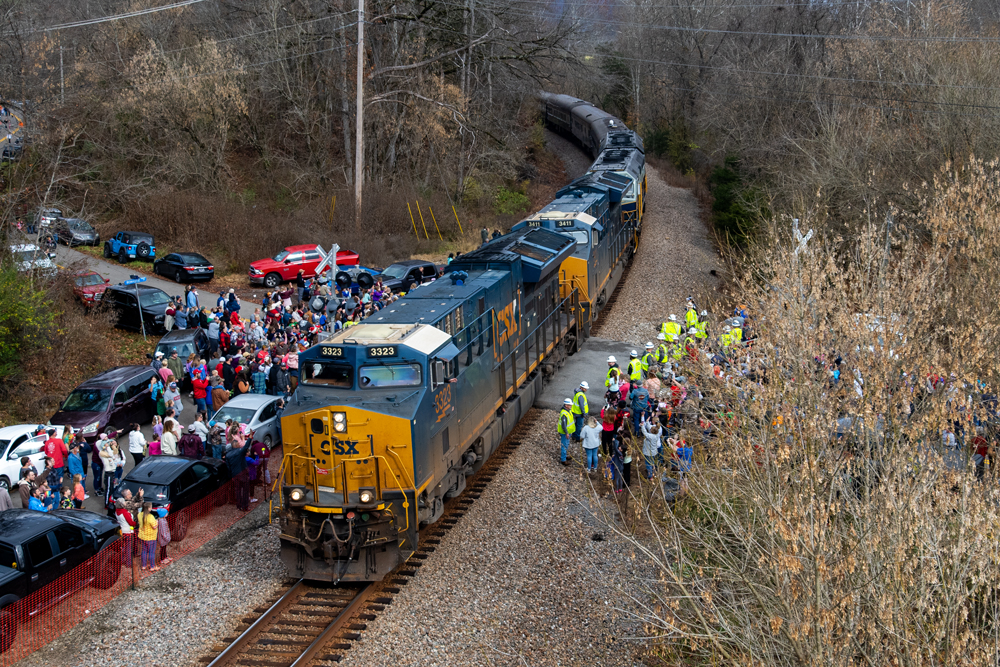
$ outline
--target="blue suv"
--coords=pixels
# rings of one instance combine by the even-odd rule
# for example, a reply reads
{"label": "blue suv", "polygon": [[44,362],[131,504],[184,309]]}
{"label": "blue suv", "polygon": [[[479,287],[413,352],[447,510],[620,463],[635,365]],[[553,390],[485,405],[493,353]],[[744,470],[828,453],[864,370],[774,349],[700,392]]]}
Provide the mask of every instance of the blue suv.
{"label": "blue suv", "polygon": [[153,235],[145,233],[122,231],[104,243],[104,258],[110,258],[116,257],[121,263],[125,263],[131,259],[136,259],[149,261],[155,259],[155,248]]}

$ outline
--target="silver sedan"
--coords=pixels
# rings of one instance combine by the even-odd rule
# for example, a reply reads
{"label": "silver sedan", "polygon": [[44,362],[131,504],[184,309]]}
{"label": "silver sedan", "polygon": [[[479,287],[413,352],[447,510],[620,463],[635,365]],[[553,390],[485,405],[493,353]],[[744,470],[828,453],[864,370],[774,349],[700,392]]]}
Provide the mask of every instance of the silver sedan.
{"label": "silver sedan", "polygon": [[250,430],[255,433],[255,439],[261,441],[270,449],[280,440],[279,422],[277,414],[277,403],[280,397],[263,394],[243,394],[232,399],[225,404],[213,415],[211,419],[224,424],[229,419],[248,426]]}

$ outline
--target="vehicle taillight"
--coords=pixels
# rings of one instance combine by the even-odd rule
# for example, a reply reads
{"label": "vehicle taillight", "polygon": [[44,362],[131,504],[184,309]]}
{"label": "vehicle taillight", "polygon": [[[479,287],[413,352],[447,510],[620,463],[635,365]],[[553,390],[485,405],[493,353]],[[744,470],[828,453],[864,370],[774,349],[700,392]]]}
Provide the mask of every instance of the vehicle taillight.
{"label": "vehicle taillight", "polygon": [[193,271],[196,269],[193,267],[185,267],[183,268],[187,271]]}
{"label": "vehicle taillight", "polygon": [[214,270],[214,266],[210,265],[211,266],[205,267],[208,270]]}

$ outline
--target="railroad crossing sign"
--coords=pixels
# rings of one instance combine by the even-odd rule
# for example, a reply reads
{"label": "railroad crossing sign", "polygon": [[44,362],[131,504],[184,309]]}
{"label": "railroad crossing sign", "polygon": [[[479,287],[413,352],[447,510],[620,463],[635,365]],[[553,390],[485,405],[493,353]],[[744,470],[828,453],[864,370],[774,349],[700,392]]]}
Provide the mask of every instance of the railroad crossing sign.
{"label": "railroad crossing sign", "polygon": [[[329,252],[325,254],[324,258],[316,268],[316,275],[318,276],[322,274],[324,269],[329,265],[331,269],[331,274],[335,276],[337,272],[337,265],[336,260],[340,247],[338,244],[333,244]],[[316,246],[322,255],[323,254],[323,250],[321,246]]]}

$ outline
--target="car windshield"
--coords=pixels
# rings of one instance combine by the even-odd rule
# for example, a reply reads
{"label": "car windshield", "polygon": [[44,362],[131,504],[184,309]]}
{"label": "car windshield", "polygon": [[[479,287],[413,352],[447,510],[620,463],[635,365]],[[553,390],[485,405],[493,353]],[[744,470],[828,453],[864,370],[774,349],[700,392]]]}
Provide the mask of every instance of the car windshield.
{"label": "car windshield", "polygon": [[185,360],[196,351],[193,342],[187,342],[183,343],[161,343],[157,345],[155,352],[159,353],[163,352],[164,358],[169,359],[173,349],[177,350],[179,359]]}
{"label": "car windshield", "polygon": [[288,251],[283,250],[277,254],[272,258],[274,261],[279,262],[283,261],[289,255]]}
{"label": "car windshield", "polygon": [[68,219],[67,222],[69,227],[74,230],[88,232],[93,231],[93,227],[86,222],[82,220],[78,219]]}
{"label": "car windshield", "polygon": [[138,495],[139,489],[143,488],[143,497],[145,501],[156,503],[166,503],[169,499],[169,486],[146,483],[142,483],[126,478],[121,483],[117,490],[116,495],[119,496],[127,489],[132,492],[133,497]]}
{"label": "car windshield", "polygon": [[14,251],[13,255],[16,262],[29,263],[44,259],[44,257],[34,250],[22,250],[20,251]]}
{"label": "car windshield", "polygon": [[107,408],[111,395],[111,390],[103,388],[78,388],[71,393],[63,404],[61,410],[69,412],[99,412],[103,411]]}
{"label": "car windshield", "polygon": [[406,364],[392,364],[362,367],[359,372],[359,385],[364,388],[420,386],[422,382],[421,366],[417,363],[410,363]]}
{"label": "car windshield", "polygon": [[140,294],[140,302],[143,307],[154,307],[167,304],[171,301],[170,297],[164,292],[160,291],[148,292]]}
{"label": "car windshield", "polygon": [[353,370],[351,366],[343,363],[309,362],[302,367],[303,381],[308,384],[348,388],[352,387],[352,378]]}
{"label": "car windshield", "polygon": [[89,275],[78,277],[76,279],[76,285],[82,287],[102,285],[104,284],[104,280],[98,274],[89,274]]}
{"label": "car windshield", "polygon": [[589,242],[589,235],[587,231],[581,231],[571,231],[567,233],[575,238],[578,245],[587,245]]}
{"label": "car windshield", "polygon": [[9,440],[0,440],[0,456],[2,456],[6,451],[9,446],[11,441]]}
{"label": "car windshield", "polygon": [[381,274],[382,278],[395,279],[400,279],[406,275],[408,268],[406,267],[392,265],[394,266],[387,267]]}
{"label": "car windshield", "polygon": [[253,409],[224,406],[211,418],[218,422],[224,423],[229,419],[241,424],[249,424],[257,410]]}

